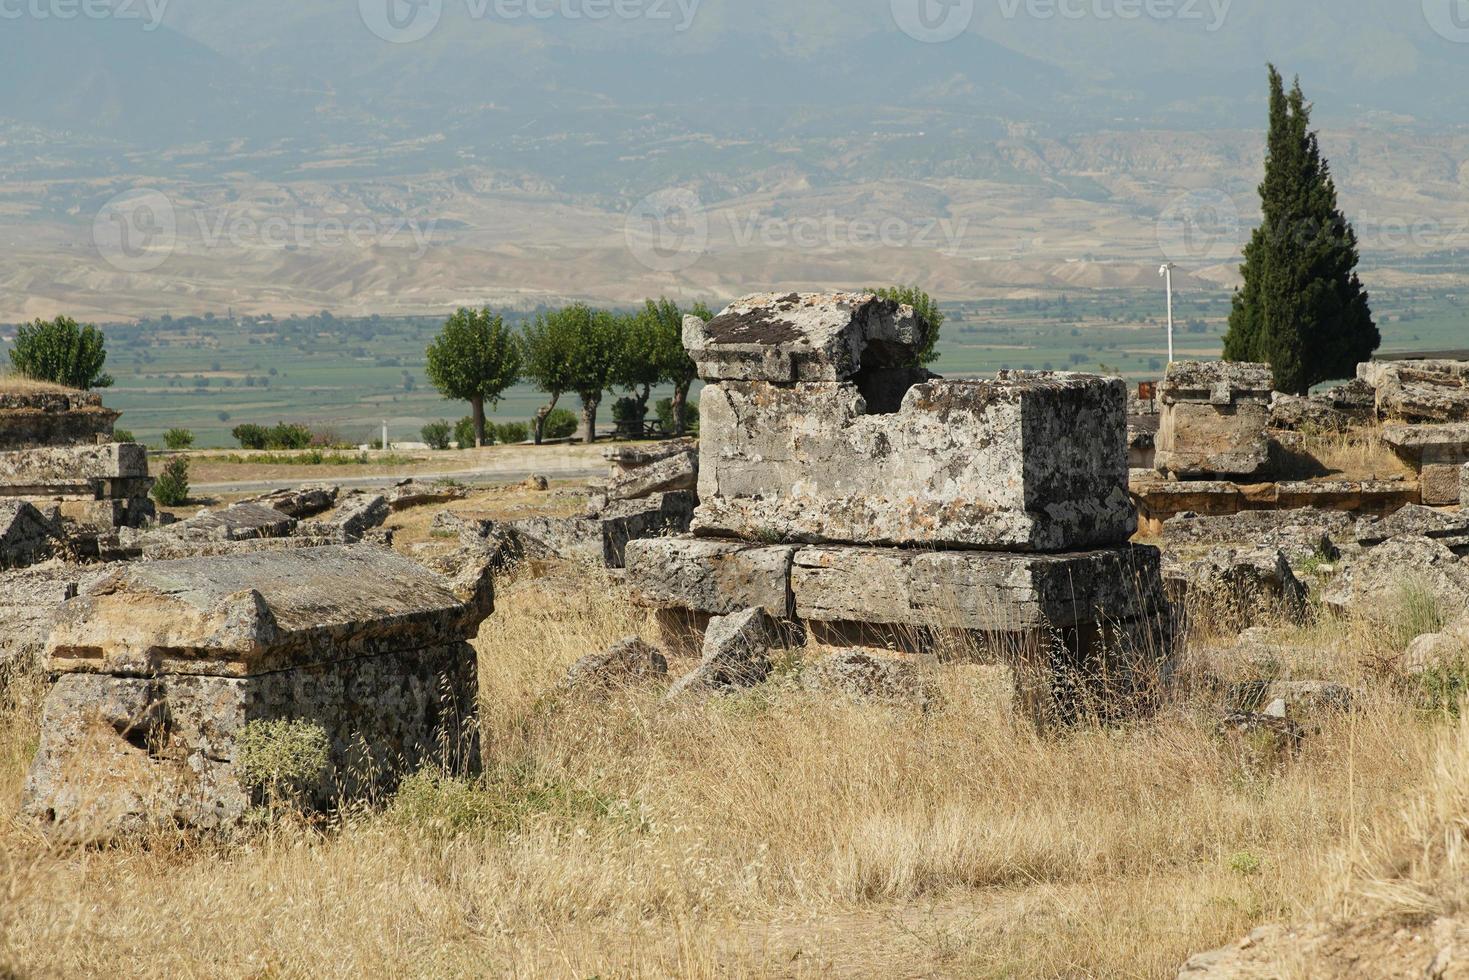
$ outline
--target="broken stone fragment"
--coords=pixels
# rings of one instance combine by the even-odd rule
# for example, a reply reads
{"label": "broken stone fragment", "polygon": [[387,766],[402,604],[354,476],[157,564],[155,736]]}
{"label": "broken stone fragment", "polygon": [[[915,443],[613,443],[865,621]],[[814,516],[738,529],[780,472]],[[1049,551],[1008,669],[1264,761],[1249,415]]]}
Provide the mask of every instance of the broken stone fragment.
{"label": "broken stone fragment", "polygon": [[596,517],[532,518],[511,522],[510,526],[519,537],[523,549],[528,556],[543,555],[602,564],[610,568],[624,568],[627,545],[632,541],[687,531],[693,516],[695,499],[692,493],[683,491],[655,494],[644,499],[611,502]]}
{"label": "broken stone fragment", "polygon": [[20,568],[32,565],[51,557],[63,544],[60,527],[28,501],[0,499],[0,569]]}
{"label": "broken stone fragment", "polygon": [[693,491],[697,484],[698,461],[696,449],[690,447],[663,457],[638,468],[622,470],[609,479],[604,492],[607,500],[614,501],[644,498],[656,493],[679,491]]}
{"label": "broken stone fragment", "polygon": [[1285,554],[1278,549],[1216,546],[1203,554],[1184,559],[1173,557],[1163,567],[1164,578],[1174,589],[1174,606],[1187,605],[1188,600],[1226,603],[1229,612],[1238,617],[1239,623],[1254,623],[1258,617],[1283,614],[1296,623],[1306,618],[1308,590],[1296,577]]}
{"label": "broken stone fragment", "polygon": [[193,517],[173,523],[151,533],[176,539],[235,541],[263,538],[279,538],[288,536],[298,526],[295,519],[271,507],[256,503],[239,503],[218,511],[202,511]]}
{"label": "broken stone fragment", "polygon": [[757,606],[779,620],[789,620],[795,615],[789,585],[794,546],[766,546],[742,541],[672,537],[629,541],[626,552],[628,577],[638,601],[646,605],[675,608],[714,615],[726,615]]}
{"label": "broken stone fragment", "polygon": [[903,366],[913,363],[926,342],[926,328],[910,307],[866,293],[758,294],[741,299],[707,322],[692,316],[684,318],[683,342],[704,381],[837,382],[849,380],[865,369]]}
{"label": "broken stone fragment", "polygon": [[1469,422],[1469,361],[1433,360],[1410,361],[1370,361],[1358,365],[1358,377],[1375,388],[1378,414],[1385,419],[1413,423],[1446,423]]}
{"label": "broken stone fragment", "polygon": [[390,515],[390,507],[386,497],[380,494],[353,493],[342,500],[328,519],[312,523],[309,529],[320,528],[339,532],[349,540],[363,538],[369,531],[382,525]]}
{"label": "broken stone fragment", "polygon": [[1440,539],[1455,538],[1469,535],[1469,513],[1454,513],[1420,505],[1410,504],[1384,518],[1364,517],[1356,523],[1355,536],[1358,543],[1368,546],[1375,546],[1396,537],[1415,536]]}
{"label": "broken stone fragment", "polygon": [[572,665],[560,685],[561,689],[571,692],[602,696],[623,688],[639,685],[664,678],[668,672],[667,660],[662,651],[636,636],[630,636],[603,651],[585,656]]}
{"label": "broken stone fragment", "polygon": [[1276,549],[1285,553],[1290,561],[1298,563],[1314,557],[1336,558],[1340,552],[1332,538],[1350,542],[1360,526],[1352,514],[1342,512],[1300,508],[1285,510],[1259,510],[1212,516],[1187,513],[1176,515],[1163,523],[1162,539],[1170,547],[1220,545],[1230,544]]}
{"label": "broken stone fragment", "polygon": [[335,507],[340,492],[338,487],[321,485],[279,490],[241,502],[264,505],[296,519],[312,518]]}
{"label": "broken stone fragment", "polygon": [[443,482],[425,483],[410,479],[397,484],[388,494],[388,503],[392,511],[398,511],[425,505],[446,503],[463,499],[468,496],[468,488]]}
{"label": "broken stone fragment", "polygon": [[1438,608],[1452,620],[1469,608],[1469,566],[1442,541],[1419,536],[1402,536],[1393,538],[1367,552],[1359,559],[1346,563],[1322,594],[1322,601],[1339,612],[1354,611],[1371,619],[1390,620],[1397,615],[1403,603],[1419,601],[1420,594],[1431,598]]}
{"label": "broken stone fragment", "polygon": [[915,662],[888,657],[879,657],[861,650],[850,650],[831,654],[806,667],[801,674],[801,684],[808,691],[842,695],[856,700],[909,705],[926,711],[938,704],[939,695]]}
{"label": "broken stone fragment", "polygon": [[1123,382],[1082,375],[1045,375],[990,381],[927,382],[910,387],[896,412],[873,415],[856,384],[800,384],[782,387],[759,382],[728,382],[706,387],[701,397],[701,449],[695,534],[755,541],[975,548],[1016,551],[1063,551],[1121,543],[1136,530],[1136,514],[1128,495]]}
{"label": "broken stone fragment", "polygon": [[769,656],[771,649],[783,644],[780,626],[763,609],[751,608],[732,614],[711,619],[706,630],[701,661],[695,669],[677,681],[668,692],[669,699],[695,693],[723,693],[752,687],[764,682],[774,668]]}

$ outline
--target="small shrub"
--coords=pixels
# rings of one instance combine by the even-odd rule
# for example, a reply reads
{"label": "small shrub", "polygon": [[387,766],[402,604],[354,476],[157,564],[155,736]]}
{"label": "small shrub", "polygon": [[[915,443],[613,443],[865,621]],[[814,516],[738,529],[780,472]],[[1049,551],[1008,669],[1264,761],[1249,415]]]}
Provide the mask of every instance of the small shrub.
{"label": "small shrub", "polygon": [[266,428],[259,425],[246,423],[236,426],[232,431],[232,435],[243,449],[252,450],[262,450],[266,448],[266,442],[269,434]]}
{"label": "small shrub", "polygon": [[523,422],[513,422],[494,425],[494,439],[497,444],[510,445],[527,442],[530,437],[529,426]]}
{"label": "small shrub", "polygon": [[168,461],[152,488],[152,496],[157,503],[166,507],[174,507],[181,506],[188,502],[189,484],[188,480],[189,472],[188,460],[183,457],[174,457]]}
{"label": "small shrub", "polygon": [[135,443],[136,441],[133,433],[129,430],[120,428],[115,428],[113,435],[113,442],[118,443]]}
{"label": "small shrub", "polygon": [[325,728],[308,720],[252,720],[241,729],[236,749],[237,769],[242,785],[249,790],[262,792],[272,809],[284,802],[299,802],[303,793],[319,780],[329,761],[329,741]]}
{"label": "small shrub", "polygon": [[453,429],[447,421],[440,420],[424,425],[421,430],[421,436],[425,444],[435,450],[446,450],[450,448],[451,438],[454,434]]}
{"label": "small shrub", "polygon": [[[454,427],[454,441],[460,450],[475,448],[473,417],[466,416],[458,421]],[[487,425],[486,437],[487,441],[491,438],[491,434]]]}
{"label": "small shrub", "polygon": [[194,441],[194,435],[191,430],[180,428],[170,428],[164,432],[163,436],[165,447],[170,450],[178,451],[186,449],[192,446]]}
{"label": "small shrub", "polygon": [[281,422],[270,429],[267,438],[266,448],[274,450],[293,450],[306,449],[311,445],[313,437],[312,431],[307,426],[293,423],[289,424]]}
{"label": "small shrub", "polygon": [[546,418],[543,434],[543,438],[552,440],[569,438],[574,435],[579,427],[579,419],[575,413],[565,408],[555,408]]}

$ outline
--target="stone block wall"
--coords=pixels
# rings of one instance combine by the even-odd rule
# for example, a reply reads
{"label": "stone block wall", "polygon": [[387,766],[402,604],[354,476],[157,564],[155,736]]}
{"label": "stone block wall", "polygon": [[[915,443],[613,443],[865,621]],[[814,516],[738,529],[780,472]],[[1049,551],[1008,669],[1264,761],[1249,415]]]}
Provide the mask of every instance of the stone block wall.
{"label": "stone block wall", "polygon": [[1175,362],[1169,366],[1165,379],[1159,387],[1160,421],[1156,440],[1155,467],[1182,478],[1206,478],[1222,476],[1250,477],[1265,473],[1270,460],[1270,444],[1266,431],[1271,417],[1272,377],[1268,365],[1224,362]]}

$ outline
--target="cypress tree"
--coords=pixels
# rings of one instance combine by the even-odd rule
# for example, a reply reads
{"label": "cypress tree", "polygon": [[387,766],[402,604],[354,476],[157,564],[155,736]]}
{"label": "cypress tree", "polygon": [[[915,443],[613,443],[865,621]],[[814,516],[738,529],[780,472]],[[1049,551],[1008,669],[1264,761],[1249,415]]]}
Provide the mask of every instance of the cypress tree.
{"label": "cypress tree", "polygon": [[1305,99],[1298,78],[1289,94],[1284,89],[1282,77],[1273,65],[1269,67],[1270,121],[1264,179],[1259,188],[1264,218],[1246,246],[1241,271],[1245,283],[1235,294],[1224,346],[1225,360],[1269,362],[1273,370],[1275,387],[1282,392],[1304,394],[1318,382],[1352,376],[1356,364],[1369,358],[1381,343],[1365,291],[1355,271],[1359,258],[1356,234],[1338,207],[1337,194],[1327,161],[1322,158],[1317,135],[1309,129],[1311,106]]}

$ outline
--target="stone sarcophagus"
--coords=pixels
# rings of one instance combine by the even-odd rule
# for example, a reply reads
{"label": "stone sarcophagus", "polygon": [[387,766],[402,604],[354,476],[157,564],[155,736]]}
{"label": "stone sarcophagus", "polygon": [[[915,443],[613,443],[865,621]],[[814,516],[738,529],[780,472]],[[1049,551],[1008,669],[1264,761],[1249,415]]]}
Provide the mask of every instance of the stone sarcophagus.
{"label": "stone sarcophagus", "polygon": [[1044,551],[1084,548],[1125,540],[1135,529],[1136,515],[1128,494],[1124,383],[1076,374],[981,381],[924,381],[907,388],[895,410],[877,413],[856,383],[772,385],[760,382],[727,382],[708,386],[701,396],[701,460],[695,534],[804,542]]}
{"label": "stone sarcophagus", "polygon": [[[50,829],[71,837],[96,838],[153,826],[228,827],[272,793],[286,790],[301,805],[323,808],[393,789],[402,774],[427,765],[461,773],[475,768],[478,758],[476,657],[469,642],[494,605],[489,569],[474,567],[452,581],[384,548],[351,546],[139,563],[109,574],[60,607],[44,654],[51,685],[44,704],[41,741],[26,784],[22,810]],[[272,744],[272,724],[290,722],[321,755],[291,760],[292,745]]]}
{"label": "stone sarcophagus", "polygon": [[1270,461],[1270,445],[1266,430],[1269,424],[1273,381],[1269,365],[1226,362],[1174,362],[1159,388],[1160,420],[1156,441],[1155,468],[1183,478],[1207,478],[1219,476],[1249,477],[1265,473]]}
{"label": "stone sarcophagus", "polygon": [[956,632],[1016,666],[1035,666],[1057,686],[1075,690],[1075,675],[1125,663],[1155,676],[1167,668],[1172,649],[1171,615],[1163,593],[1157,549],[1131,546],[1137,516],[1128,494],[1126,392],[1121,380],[1062,373],[1009,373],[984,381],[943,381],[916,365],[927,331],[911,308],[867,294],[766,294],[738,301],[710,322],[687,318],[683,337],[702,378],[698,489],[692,536],[633,541],[626,548],[628,579],[641,601],[657,608],[667,639],[681,646],[696,640],[706,620],[754,608],[804,628],[817,642],[867,642],[930,649]]}

